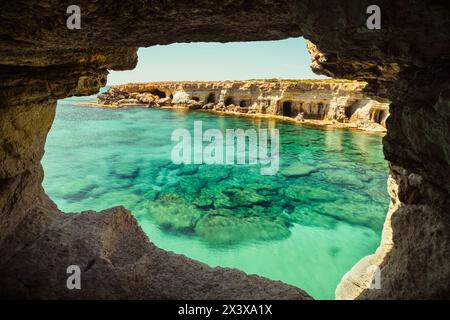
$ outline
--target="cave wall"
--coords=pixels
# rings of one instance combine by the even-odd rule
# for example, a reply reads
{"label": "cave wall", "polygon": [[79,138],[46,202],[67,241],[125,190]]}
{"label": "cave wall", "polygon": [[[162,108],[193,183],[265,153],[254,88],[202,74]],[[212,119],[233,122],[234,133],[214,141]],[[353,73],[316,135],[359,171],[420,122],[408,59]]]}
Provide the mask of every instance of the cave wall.
{"label": "cave wall", "polygon": [[[56,99],[74,95],[92,94],[105,84],[108,69],[121,70],[134,68],[137,62],[136,47],[177,42],[271,40],[302,36],[312,41],[308,44],[314,72],[330,76],[368,81],[367,93],[381,102],[391,101],[390,116],[386,122],[388,132],[384,140],[385,155],[390,164],[390,190],[392,202],[383,233],[383,243],[374,255],[364,259],[346,275],[337,290],[337,297],[353,299],[412,298],[448,298],[450,290],[449,243],[450,143],[449,139],[450,113],[450,5],[444,2],[403,0],[395,1],[307,0],[287,1],[226,1],[204,0],[192,2],[178,1],[77,1],[82,11],[82,30],[68,30],[65,25],[67,2],[53,0],[19,1],[0,3],[0,138],[0,256],[0,297],[78,298],[85,297],[230,298],[308,298],[301,290],[265,279],[248,276],[236,270],[212,269],[191,260],[156,249],[144,236],[129,212],[119,206],[101,214],[88,212],[67,216],[60,213],[41,188],[43,172],[39,162],[43,154],[46,135],[53,119]],[[78,292],[63,290],[64,268],[75,260],[84,266],[91,286]],[[367,6],[378,3],[382,11],[381,30],[369,30],[365,27]],[[381,289],[365,289],[366,280],[372,276],[365,266],[374,263],[381,269]],[[129,245],[114,250],[114,244],[121,242]],[[100,276],[108,271],[112,276],[106,280]]]}

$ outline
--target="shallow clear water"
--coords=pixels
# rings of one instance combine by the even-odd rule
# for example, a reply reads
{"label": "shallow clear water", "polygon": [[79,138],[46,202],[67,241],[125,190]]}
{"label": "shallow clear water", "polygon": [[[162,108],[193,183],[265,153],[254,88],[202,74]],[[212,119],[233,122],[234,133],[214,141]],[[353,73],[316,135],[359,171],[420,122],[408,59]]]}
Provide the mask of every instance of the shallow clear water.
{"label": "shallow clear water", "polygon": [[[62,211],[102,210],[117,205],[123,205],[132,211],[152,242],[162,248],[183,254],[213,266],[236,267],[248,273],[261,275],[300,287],[317,299],[334,299],[334,291],[342,276],[361,258],[374,252],[379,243],[381,230],[388,204],[388,196],[386,190],[387,165],[383,158],[380,136],[345,130],[328,130],[305,127],[285,122],[213,115],[209,113],[137,108],[119,110],[77,106],[72,103],[93,99],[84,97],[61,100],[58,104],[57,115],[48,137],[43,162],[45,173],[44,188]],[[170,141],[173,129],[184,128],[192,130],[194,120],[202,120],[205,128],[229,129],[276,128],[280,130],[280,171],[274,176],[262,176],[257,165],[175,165],[169,160],[174,143]]]}

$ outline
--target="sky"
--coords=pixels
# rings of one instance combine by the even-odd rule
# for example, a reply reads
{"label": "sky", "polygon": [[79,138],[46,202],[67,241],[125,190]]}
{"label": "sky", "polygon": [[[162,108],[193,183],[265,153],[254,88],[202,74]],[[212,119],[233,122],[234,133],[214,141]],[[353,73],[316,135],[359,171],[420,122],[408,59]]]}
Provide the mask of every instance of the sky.
{"label": "sky", "polygon": [[302,38],[290,38],[285,40],[271,41],[217,43],[206,43],[202,42],[152,46],[147,48],[140,48],[138,52],[138,66],[132,71],[112,71],[108,77],[108,85],[121,84],[135,82],[197,80],[239,80],[272,78],[293,79],[316,79],[325,77],[314,74],[309,67],[311,60],[306,48],[306,41]]}

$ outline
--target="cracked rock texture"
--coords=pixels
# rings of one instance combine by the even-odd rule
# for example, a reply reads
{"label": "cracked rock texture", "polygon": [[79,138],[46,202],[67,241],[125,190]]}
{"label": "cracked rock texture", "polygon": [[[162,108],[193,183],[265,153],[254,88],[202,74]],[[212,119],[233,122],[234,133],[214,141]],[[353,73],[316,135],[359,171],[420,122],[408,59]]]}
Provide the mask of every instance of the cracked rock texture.
{"label": "cracked rock texture", "polygon": [[[300,36],[308,38],[313,71],[335,77],[369,82],[364,92],[381,102],[391,101],[383,150],[390,165],[392,205],[385,225],[382,244],[374,255],[365,259],[345,276],[337,291],[337,297],[350,299],[417,298],[449,298],[450,287],[449,256],[450,236],[449,217],[450,171],[450,4],[442,2],[403,0],[396,1],[306,0],[288,1],[130,1],[78,1],[82,16],[82,30],[68,30],[65,25],[67,2],[52,0],[19,0],[0,3],[0,233],[0,296],[30,298],[309,298],[302,290],[261,278],[244,275],[241,271],[209,267],[181,256],[161,251],[148,242],[130,214],[124,208],[114,208],[101,213],[88,212],[68,215],[62,214],[45,194],[41,186],[43,175],[40,160],[44,151],[45,138],[53,119],[57,99],[73,95],[93,94],[104,84],[109,69],[122,70],[135,68],[138,47],[177,42],[271,40]],[[85,290],[68,292],[63,288],[67,264],[77,263],[86,270]],[[382,13],[381,30],[369,30],[365,27],[367,6],[378,3]],[[381,289],[366,289],[364,284],[373,276],[364,267],[373,263],[381,269]]]}

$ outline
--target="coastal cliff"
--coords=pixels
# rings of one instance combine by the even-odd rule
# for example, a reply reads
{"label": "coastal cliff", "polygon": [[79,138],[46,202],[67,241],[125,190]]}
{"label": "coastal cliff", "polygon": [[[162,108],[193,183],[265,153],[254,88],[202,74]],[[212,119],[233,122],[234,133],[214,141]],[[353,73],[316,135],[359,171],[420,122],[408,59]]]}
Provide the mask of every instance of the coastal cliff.
{"label": "coastal cliff", "polygon": [[199,109],[230,113],[279,116],[296,119],[297,115],[302,114],[305,121],[323,125],[335,125],[347,127],[354,127],[364,130],[382,132],[386,130],[386,120],[389,114],[389,104],[376,101],[371,98],[363,91],[367,84],[363,82],[344,80],[283,80],[272,79],[268,80],[180,82],[160,82],[136,83],[113,86],[106,92],[98,95],[97,103],[103,106],[116,107],[124,107],[132,105],[145,105],[151,107],[185,107],[191,109]]}

